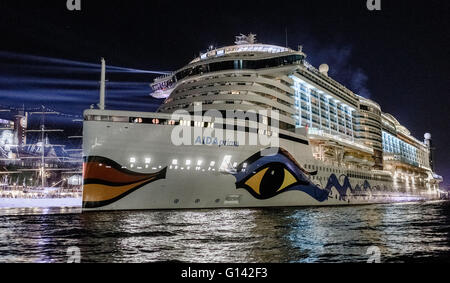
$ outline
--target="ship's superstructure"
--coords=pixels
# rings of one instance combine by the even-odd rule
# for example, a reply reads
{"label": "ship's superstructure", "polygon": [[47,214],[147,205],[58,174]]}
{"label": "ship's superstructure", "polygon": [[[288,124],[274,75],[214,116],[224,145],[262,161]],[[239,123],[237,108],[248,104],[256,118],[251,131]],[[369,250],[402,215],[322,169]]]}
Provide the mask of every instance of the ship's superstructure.
{"label": "ship's superstructure", "polygon": [[[210,48],[186,66],[170,75],[156,79],[152,85],[155,97],[166,98],[157,113],[92,110],[85,111],[84,153],[85,157],[85,181],[84,204],[87,209],[117,209],[235,207],[323,205],[401,201],[438,198],[438,187],[443,178],[433,173],[431,154],[431,136],[427,133],[425,143],[418,140],[390,114],[384,113],[376,102],[358,95],[328,76],[329,67],[324,64],[317,69],[307,62],[301,46],[296,50],[288,48],[257,43],[254,35],[236,37],[236,45],[220,48]],[[262,137],[279,139],[275,152],[268,157],[260,153],[269,147],[265,145],[244,144],[236,139],[240,134],[248,141],[252,134]],[[194,133],[188,140],[191,144],[174,145],[174,130],[181,128]],[[237,110],[247,113],[257,113],[254,124],[250,124],[249,117],[228,117]],[[231,123],[233,131],[226,139],[219,139],[214,131],[228,129]],[[195,134],[198,128],[215,130],[206,135]],[[119,177],[113,178],[103,166],[109,167]],[[227,119],[207,116],[212,111]],[[274,121],[277,126],[276,131],[270,128]]]}

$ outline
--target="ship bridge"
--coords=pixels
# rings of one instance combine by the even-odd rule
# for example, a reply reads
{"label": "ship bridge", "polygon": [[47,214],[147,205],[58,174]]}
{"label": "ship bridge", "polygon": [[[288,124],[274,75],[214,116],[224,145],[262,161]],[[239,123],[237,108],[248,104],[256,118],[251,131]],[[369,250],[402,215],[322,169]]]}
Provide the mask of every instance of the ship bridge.
{"label": "ship bridge", "polygon": [[248,35],[244,35],[242,34],[236,37],[235,45],[219,48],[214,48],[214,46],[210,46],[206,52],[202,52],[199,57],[189,63],[192,64],[199,62],[203,60],[216,58],[231,55],[250,53],[254,55],[259,53],[260,54],[268,54],[290,53],[295,53],[299,52],[286,47],[282,47],[274,45],[263,44],[257,43],[256,35],[251,33]]}
{"label": "ship bridge", "polygon": [[156,98],[169,98],[179,82],[191,77],[205,74],[211,72],[215,72],[227,70],[260,69],[277,67],[281,65],[287,65],[301,62],[306,58],[306,54],[301,51],[301,47],[298,51],[288,48],[274,45],[262,44],[256,42],[256,35],[252,34],[246,35],[241,35],[236,37],[235,45],[218,48],[211,46],[205,51],[200,53],[200,55],[183,68],[171,74],[157,78],[151,86],[154,92],[152,96]]}

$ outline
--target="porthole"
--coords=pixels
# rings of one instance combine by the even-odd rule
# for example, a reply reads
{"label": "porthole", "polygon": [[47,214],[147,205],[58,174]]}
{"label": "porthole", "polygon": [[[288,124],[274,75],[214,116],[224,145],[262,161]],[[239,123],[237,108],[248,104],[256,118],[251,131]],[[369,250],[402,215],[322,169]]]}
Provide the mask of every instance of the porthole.
{"label": "porthole", "polygon": [[175,199],[174,202],[176,204],[178,204],[179,203],[179,199]]}
{"label": "porthole", "polygon": [[194,202],[197,204],[200,203],[200,199],[198,199]]}
{"label": "porthole", "polygon": [[220,199],[216,199],[215,203],[216,201],[216,203],[220,203]]}

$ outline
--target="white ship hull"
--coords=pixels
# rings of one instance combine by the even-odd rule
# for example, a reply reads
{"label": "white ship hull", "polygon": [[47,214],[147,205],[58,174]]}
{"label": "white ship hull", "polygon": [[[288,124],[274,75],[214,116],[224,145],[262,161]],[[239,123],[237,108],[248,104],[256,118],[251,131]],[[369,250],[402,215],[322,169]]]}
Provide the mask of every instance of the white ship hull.
{"label": "white ship hull", "polygon": [[[350,176],[348,168],[323,164],[312,157],[310,146],[306,143],[284,139],[280,139],[280,152],[274,157],[255,158],[255,154],[267,148],[260,146],[251,146],[194,144],[198,137],[192,136],[193,146],[176,146],[170,141],[174,126],[100,121],[85,121],[83,146],[85,161],[83,204],[85,211],[98,210],[194,209],[217,208],[287,207],[291,206],[328,206],[417,201],[439,199],[437,188],[433,186],[421,187],[410,186],[400,189],[392,182],[378,180],[369,172],[360,172],[373,177],[369,180]],[[284,177],[276,186],[277,191],[271,191],[270,185],[260,183],[268,180],[251,180],[252,176],[258,179],[258,170],[270,163],[280,170],[287,170]],[[223,161],[228,155],[231,166],[224,167]],[[308,170],[309,165],[320,170]]]}

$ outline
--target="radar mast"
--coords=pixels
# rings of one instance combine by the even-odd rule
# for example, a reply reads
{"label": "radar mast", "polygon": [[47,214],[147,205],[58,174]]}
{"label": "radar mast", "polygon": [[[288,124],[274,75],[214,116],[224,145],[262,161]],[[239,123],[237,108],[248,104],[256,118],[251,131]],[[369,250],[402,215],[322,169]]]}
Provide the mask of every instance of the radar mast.
{"label": "radar mast", "polygon": [[235,44],[238,45],[251,44],[255,44],[257,43],[256,36],[258,35],[254,34],[251,33],[247,35],[242,34],[238,36],[236,36],[236,39]]}

